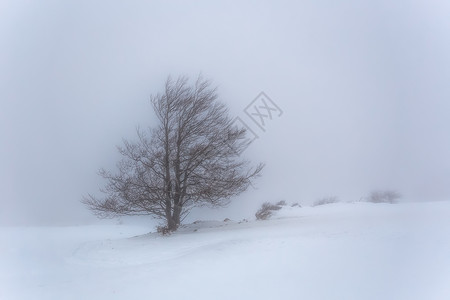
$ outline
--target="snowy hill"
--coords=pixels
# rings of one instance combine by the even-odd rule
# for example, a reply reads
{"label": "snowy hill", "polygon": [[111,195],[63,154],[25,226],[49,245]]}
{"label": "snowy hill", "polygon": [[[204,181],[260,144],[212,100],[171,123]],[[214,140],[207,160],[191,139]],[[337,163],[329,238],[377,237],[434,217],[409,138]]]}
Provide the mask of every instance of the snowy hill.
{"label": "snowy hill", "polygon": [[164,237],[148,232],[149,228],[128,225],[57,227],[0,228],[0,299],[395,299],[450,299],[450,202],[433,202],[389,205],[364,203],[324,205],[312,208],[284,207],[269,220],[244,222],[202,221],[187,225],[171,236]]}

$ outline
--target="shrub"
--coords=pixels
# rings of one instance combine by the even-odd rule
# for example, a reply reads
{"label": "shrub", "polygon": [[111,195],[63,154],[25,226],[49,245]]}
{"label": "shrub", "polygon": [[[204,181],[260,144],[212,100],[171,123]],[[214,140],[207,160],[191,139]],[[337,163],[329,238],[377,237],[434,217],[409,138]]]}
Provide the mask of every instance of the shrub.
{"label": "shrub", "polygon": [[375,191],[371,192],[367,199],[368,202],[377,203],[395,203],[397,199],[401,198],[401,196],[398,192],[390,190],[386,190],[388,191]]}
{"label": "shrub", "polygon": [[339,201],[338,197],[334,196],[330,196],[328,197],[324,197],[315,201],[312,206],[316,206],[330,204],[339,202]]}
{"label": "shrub", "polygon": [[260,209],[255,213],[256,219],[261,220],[265,220],[272,216],[273,212],[273,211],[280,210],[282,206],[266,202],[264,203],[263,203]]}
{"label": "shrub", "polygon": [[157,231],[157,233],[164,236],[169,235],[170,235],[172,231],[166,226],[162,225],[156,227]]}
{"label": "shrub", "polygon": [[276,205],[281,206],[286,206],[287,204],[285,200],[280,200],[282,201],[277,202]]}

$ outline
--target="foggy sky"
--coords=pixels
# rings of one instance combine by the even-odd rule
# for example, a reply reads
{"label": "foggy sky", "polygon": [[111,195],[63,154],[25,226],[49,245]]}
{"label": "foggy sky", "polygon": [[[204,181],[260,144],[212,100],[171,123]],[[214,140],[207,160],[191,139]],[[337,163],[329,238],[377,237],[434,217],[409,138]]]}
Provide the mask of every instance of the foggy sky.
{"label": "foggy sky", "polygon": [[[345,201],[357,200],[374,189],[394,189],[402,193],[405,201],[426,201],[450,199],[450,17],[450,5],[445,1],[238,1],[95,1],[11,1],[0,1],[0,224],[74,224],[92,220],[90,213],[78,202],[83,194],[96,193],[102,182],[96,173],[100,167],[113,168],[119,157],[115,148],[123,138],[134,138],[136,125],[149,126],[155,123],[148,97],[160,91],[167,76],[189,75],[194,77],[201,73],[217,85],[220,99],[229,106],[232,116],[238,116],[259,135],[243,155],[249,159],[266,162],[265,174],[253,188],[235,199],[228,211],[250,218],[261,202],[283,200],[308,204],[321,196],[334,195]],[[262,90],[284,111],[281,116],[270,121],[264,133],[242,111]]]}

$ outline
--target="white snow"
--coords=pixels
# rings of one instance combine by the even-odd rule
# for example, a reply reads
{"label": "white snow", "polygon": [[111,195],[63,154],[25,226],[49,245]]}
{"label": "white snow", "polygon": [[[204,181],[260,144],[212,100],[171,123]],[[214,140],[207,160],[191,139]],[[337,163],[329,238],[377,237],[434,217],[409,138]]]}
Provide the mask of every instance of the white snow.
{"label": "white snow", "polygon": [[145,234],[151,229],[141,226],[119,225],[64,227],[0,227],[0,299],[220,299],[450,299],[450,202],[430,202],[388,205],[363,203],[325,205],[312,208],[285,207],[270,220],[238,223],[217,221],[199,222],[184,227],[170,237],[162,237],[155,234]]}

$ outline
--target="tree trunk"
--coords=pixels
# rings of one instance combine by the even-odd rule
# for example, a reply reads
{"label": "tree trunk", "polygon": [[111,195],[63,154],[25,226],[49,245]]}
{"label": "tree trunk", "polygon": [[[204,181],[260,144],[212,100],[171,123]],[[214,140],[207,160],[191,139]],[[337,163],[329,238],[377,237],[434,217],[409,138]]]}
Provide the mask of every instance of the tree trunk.
{"label": "tree trunk", "polygon": [[178,205],[174,205],[173,209],[173,213],[169,212],[171,211],[166,211],[166,213],[167,227],[169,231],[176,231],[178,228],[181,222],[180,221],[180,217],[182,209],[182,207]]}
{"label": "tree trunk", "polygon": [[166,200],[166,205],[165,212],[167,224],[167,229],[170,231],[175,231],[177,228],[176,224],[173,219],[172,214],[172,208],[171,201],[167,199]]}
{"label": "tree trunk", "polygon": [[175,220],[171,217],[169,217],[167,221],[167,227],[169,231],[176,231],[178,227],[179,223],[178,225]]}
{"label": "tree trunk", "polygon": [[173,221],[175,222],[177,229],[181,222],[180,219],[181,212],[182,210],[182,207],[179,205],[174,205],[173,217]]}

